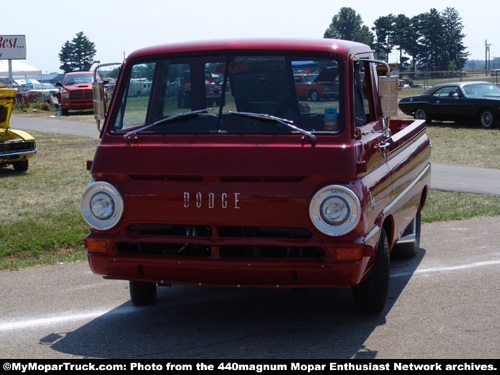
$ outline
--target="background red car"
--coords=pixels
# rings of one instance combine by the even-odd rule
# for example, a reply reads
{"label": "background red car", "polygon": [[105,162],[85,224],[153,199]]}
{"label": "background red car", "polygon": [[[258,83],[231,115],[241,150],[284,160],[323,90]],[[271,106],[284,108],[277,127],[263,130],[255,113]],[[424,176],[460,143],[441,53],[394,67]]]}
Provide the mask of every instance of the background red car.
{"label": "background red car", "polygon": [[297,96],[302,99],[309,99],[312,101],[317,101],[323,99],[335,99],[339,97],[339,92],[338,71],[334,68],[326,68],[318,74],[294,74],[294,77]]}
{"label": "background red car", "polygon": [[70,109],[86,109],[93,108],[93,98],[92,87],[93,73],[89,71],[80,71],[76,72],[67,73],[64,78],[62,83],[56,84],[63,89],[61,91],[60,101],[62,113],[63,115],[67,115]]}

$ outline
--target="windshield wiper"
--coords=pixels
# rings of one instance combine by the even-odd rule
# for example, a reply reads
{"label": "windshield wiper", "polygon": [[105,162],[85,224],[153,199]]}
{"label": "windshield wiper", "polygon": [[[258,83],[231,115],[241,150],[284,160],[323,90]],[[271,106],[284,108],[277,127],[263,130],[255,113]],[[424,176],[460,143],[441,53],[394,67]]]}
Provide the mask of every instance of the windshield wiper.
{"label": "windshield wiper", "polygon": [[246,117],[259,119],[281,124],[306,136],[310,138],[313,147],[316,143],[316,136],[309,132],[294,125],[292,120],[290,120],[271,115],[262,113],[243,112],[231,111],[228,113],[235,115]]}
{"label": "windshield wiper", "polygon": [[202,113],[206,113],[213,108],[204,108],[206,109],[197,110],[186,112],[176,114],[159,120],[152,123],[135,129],[127,133],[123,137],[126,139],[132,135],[144,130],[146,130],[155,126],[163,124],[170,122],[180,121],[181,120],[185,120],[191,117],[194,117]]}

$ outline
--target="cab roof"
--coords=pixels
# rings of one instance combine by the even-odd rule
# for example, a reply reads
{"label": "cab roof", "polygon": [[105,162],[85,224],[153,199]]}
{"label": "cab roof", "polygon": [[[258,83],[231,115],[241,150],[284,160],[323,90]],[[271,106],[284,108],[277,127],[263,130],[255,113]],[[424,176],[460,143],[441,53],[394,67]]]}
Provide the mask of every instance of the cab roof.
{"label": "cab roof", "polygon": [[300,52],[323,53],[331,53],[342,57],[346,57],[353,54],[364,54],[373,52],[368,45],[350,41],[331,39],[236,39],[234,40],[221,40],[190,42],[153,46],[140,49],[130,54],[126,61],[149,56],[155,56],[172,54],[232,51],[279,51]]}

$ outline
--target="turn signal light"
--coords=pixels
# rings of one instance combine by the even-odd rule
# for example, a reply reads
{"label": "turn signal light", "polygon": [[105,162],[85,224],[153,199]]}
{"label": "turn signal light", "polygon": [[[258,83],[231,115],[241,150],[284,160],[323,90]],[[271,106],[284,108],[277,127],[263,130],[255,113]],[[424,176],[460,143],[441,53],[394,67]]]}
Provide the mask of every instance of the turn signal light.
{"label": "turn signal light", "polygon": [[85,243],[85,247],[87,248],[88,252],[95,252],[104,253],[106,250],[107,241],[99,240],[86,240]]}
{"label": "turn signal light", "polygon": [[352,248],[337,248],[336,251],[337,260],[347,260],[352,261],[357,260],[361,260],[363,253],[362,248],[360,247],[354,247]]}

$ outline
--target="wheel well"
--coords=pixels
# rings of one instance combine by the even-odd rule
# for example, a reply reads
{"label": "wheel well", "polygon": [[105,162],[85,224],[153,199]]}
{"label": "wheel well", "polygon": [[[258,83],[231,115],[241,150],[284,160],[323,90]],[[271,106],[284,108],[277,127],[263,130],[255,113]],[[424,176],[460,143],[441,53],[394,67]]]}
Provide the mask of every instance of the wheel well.
{"label": "wheel well", "polygon": [[[389,242],[389,247],[391,250],[394,244],[394,219],[392,215],[387,217],[386,217],[382,225],[382,227],[385,231]],[[426,202],[428,193],[428,188],[429,187],[425,186],[421,194],[419,205],[418,207],[422,210]]]}
{"label": "wheel well", "polygon": [[384,230],[386,234],[389,244],[389,249],[391,249],[393,245],[394,241],[393,239],[394,225],[393,218],[394,217],[390,216],[385,219],[383,224],[382,227]]}
{"label": "wheel well", "polygon": [[420,209],[423,209],[425,205],[427,198],[428,192],[428,188],[429,187],[425,186],[422,192],[420,202]]}

